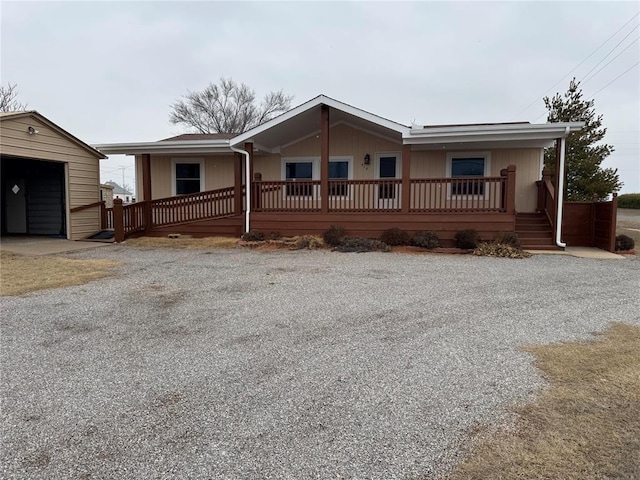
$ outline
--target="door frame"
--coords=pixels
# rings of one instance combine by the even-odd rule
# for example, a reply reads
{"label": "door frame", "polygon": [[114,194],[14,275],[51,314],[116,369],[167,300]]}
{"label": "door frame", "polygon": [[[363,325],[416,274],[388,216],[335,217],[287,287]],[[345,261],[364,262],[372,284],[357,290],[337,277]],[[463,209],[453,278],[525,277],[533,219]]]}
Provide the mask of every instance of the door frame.
{"label": "door frame", "polygon": [[[395,157],[396,161],[396,170],[395,179],[402,179],[402,151],[391,151],[389,152],[376,152],[374,162],[374,178],[380,181],[380,162],[381,158],[390,157]],[[400,209],[400,192],[401,194],[400,184],[396,184],[394,190],[394,198],[390,199],[386,199],[380,198],[380,186],[376,186],[376,198],[378,207],[382,209]],[[384,177],[388,179],[392,177]]]}

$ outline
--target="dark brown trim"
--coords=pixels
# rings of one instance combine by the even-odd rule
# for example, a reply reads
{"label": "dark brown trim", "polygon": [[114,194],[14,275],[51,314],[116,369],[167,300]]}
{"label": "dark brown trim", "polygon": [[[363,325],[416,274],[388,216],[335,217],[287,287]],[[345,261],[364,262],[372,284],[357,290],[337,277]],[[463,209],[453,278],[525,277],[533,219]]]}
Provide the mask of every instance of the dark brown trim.
{"label": "dark brown trim", "polygon": [[321,210],[324,214],[328,212],[329,185],[328,181],[329,173],[329,109],[328,105],[321,105],[321,156],[320,154],[321,160],[320,177],[321,181],[320,187],[321,203]]}
{"label": "dark brown trim", "polygon": [[86,209],[97,207],[103,205],[104,205],[105,201],[99,201],[93,203],[81,206],[70,208],[70,213],[73,213],[85,210]]}
{"label": "dark brown trim", "polygon": [[401,209],[402,213],[408,213],[411,206],[411,183],[410,179],[411,153],[411,145],[403,145],[402,154],[402,174],[401,197]]}

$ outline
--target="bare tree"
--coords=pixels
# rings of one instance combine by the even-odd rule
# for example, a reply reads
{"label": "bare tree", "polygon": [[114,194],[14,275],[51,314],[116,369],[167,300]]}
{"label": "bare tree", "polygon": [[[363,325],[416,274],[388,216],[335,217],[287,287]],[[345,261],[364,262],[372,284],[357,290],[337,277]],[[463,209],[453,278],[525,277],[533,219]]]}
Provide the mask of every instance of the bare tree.
{"label": "bare tree", "polygon": [[243,83],[237,84],[233,80],[222,77],[217,85],[212,83],[203,90],[198,92],[190,92],[171,106],[170,121],[174,124],[184,124],[200,133],[241,133],[260,124],[289,109],[293,97],[284,95],[282,91],[272,92],[266,95],[261,104],[257,105],[254,91]]}
{"label": "bare tree", "polygon": [[0,112],[5,112],[22,111],[27,109],[27,103],[23,104],[17,101],[18,92],[17,91],[17,84],[8,83],[6,87],[4,86],[0,86]]}

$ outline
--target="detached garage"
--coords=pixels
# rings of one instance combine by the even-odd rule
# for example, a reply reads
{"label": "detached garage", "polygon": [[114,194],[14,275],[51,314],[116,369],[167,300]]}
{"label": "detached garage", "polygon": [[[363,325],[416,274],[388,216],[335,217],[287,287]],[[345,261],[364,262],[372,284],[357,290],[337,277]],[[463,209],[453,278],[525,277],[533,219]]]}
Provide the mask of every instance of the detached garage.
{"label": "detached garage", "polygon": [[100,230],[101,222],[99,175],[99,160],[106,157],[101,153],[64,130],[35,111],[0,113],[0,141],[1,229],[2,235],[49,235],[65,237],[74,240],[82,239]]}

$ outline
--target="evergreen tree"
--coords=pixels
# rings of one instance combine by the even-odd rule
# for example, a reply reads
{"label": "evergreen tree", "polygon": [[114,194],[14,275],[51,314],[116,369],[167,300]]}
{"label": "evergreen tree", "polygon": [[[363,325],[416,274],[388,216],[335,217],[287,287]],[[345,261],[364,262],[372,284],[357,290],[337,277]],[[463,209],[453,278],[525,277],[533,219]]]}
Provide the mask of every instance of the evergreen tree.
{"label": "evergreen tree", "polygon": [[[602,115],[596,115],[594,107],[594,100],[583,100],[579,83],[574,78],[570,83],[568,91],[562,96],[558,93],[553,98],[543,97],[548,112],[547,122],[572,122],[581,121],[586,123],[583,129],[568,136],[566,142],[566,183],[565,199],[569,201],[589,201],[596,197],[601,200],[606,199],[612,193],[619,191],[623,184],[619,180],[617,169],[611,168],[602,168],[601,164],[614,150],[613,146],[606,144],[598,144],[603,140],[607,129],[602,127]],[[555,148],[547,148],[545,152],[545,167],[550,169],[555,175],[555,161],[556,155]]]}

